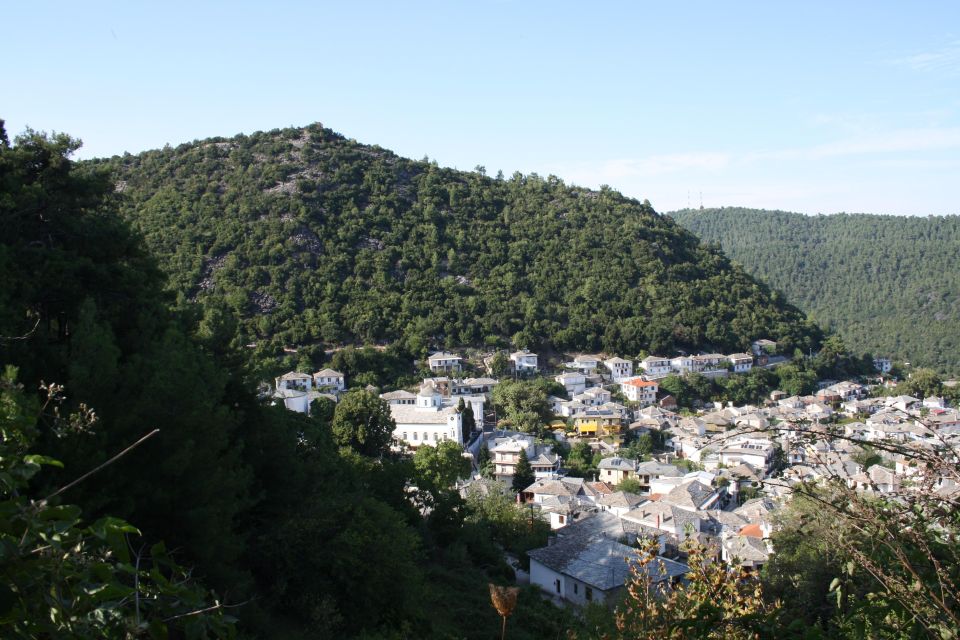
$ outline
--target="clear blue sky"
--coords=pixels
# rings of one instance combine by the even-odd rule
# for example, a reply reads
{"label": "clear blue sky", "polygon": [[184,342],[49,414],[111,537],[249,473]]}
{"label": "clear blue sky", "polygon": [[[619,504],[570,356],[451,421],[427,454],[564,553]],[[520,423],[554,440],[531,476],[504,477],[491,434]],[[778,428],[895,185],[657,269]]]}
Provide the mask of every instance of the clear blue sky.
{"label": "clear blue sky", "polygon": [[960,2],[803,2],[633,2],[482,1],[466,2],[46,2],[7,3],[2,10],[0,113],[12,135],[26,128],[63,131],[84,139],[80,158],[132,152],[203,138],[321,122],[344,135],[416,158],[427,155],[446,166],[560,175],[565,181],[588,186],[609,185],[665,211],[703,202],[705,206],[754,206],[812,213],[846,211],[924,215],[960,212]]}

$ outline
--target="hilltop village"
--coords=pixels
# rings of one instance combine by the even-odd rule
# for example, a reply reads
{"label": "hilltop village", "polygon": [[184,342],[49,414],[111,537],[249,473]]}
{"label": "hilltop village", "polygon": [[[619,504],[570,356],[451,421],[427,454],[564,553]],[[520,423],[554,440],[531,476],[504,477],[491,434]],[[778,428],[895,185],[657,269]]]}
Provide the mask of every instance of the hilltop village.
{"label": "hilltop village", "polygon": [[[538,585],[548,598],[571,603],[610,602],[622,592],[639,542],[654,541],[658,550],[657,580],[678,580],[688,571],[685,542],[694,541],[730,566],[758,572],[776,551],[770,541],[778,512],[800,485],[838,481],[849,490],[894,496],[920,490],[954,496],[960,490],[952,477],[932,477],[914,454],[940,451],[960,441],[960,412],[943,398],[878,394],[889,387],[890,359],[874,358],[875,376],[865,380],[819,380],[816,393],[799,396],[774,389],[761,404],[705,403],[696,410],[679,409],[675,398],[659,386],[667,377],[703,376],[709,378],[746,375],[755,367],[775,368],[789,362],[769,339],[753,342],[751,353],[650,356],[637,360],[583,353],[553,366],[542,366],[538,354],[525,350],[466,356],[444,351],[433,353],[422,364],[430,373],[417,388],[381,392],[368,386],[388,406],[394,425],[392,450],[401,454],[451,441],[461,446],[472,471],[456,483],[463,496],[508,495],[533,516],[548,522],[555,535],[547,547],[529,550],[524,558],[511,558],[519,582]],[[312,402],[321,398],[336,402],[348,390],[344,373],[325,368],[312,374],[292,372],[276,377],[271,396],[291,410],[309,413]],[[549,416],[524,423],[507,405],[534,401],[517,397],[517,389],[538,386]]]}

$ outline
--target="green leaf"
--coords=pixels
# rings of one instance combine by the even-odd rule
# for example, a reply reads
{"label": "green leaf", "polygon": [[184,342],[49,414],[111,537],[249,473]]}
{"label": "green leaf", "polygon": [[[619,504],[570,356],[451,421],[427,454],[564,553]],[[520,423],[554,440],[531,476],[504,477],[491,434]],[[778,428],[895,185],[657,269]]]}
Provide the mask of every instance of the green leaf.
{"label": "green leaf", "polygon": [[73,505],[58,505],[60,506],[46,507],[40,511],[39,516],[41,520],[78,521],[80,517],[81,511],[80,507]]}
{"label": "green leaf", "polygon": [[37,454],[32,454],[24,456],[23,461],[28,464],[45,465],[53,466],[61,468],[64,466],[62,462],[51,457]]}

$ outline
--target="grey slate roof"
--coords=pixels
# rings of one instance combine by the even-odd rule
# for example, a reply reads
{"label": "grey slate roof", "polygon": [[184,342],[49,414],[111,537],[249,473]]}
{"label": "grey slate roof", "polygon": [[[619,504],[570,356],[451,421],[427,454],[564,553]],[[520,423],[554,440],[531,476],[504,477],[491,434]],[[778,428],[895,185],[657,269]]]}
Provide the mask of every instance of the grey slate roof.
{"label": "grey slate roof", "polygon": [[682,477],[683,473],[675,465],[663,464],[656,461],[647,461],[639,464],[636,469],[637,474],[664,477]]}
{"label": "grey slate roof", "polygon": [[678,531],[682,530],[686,524],[693,524],[702,518],[695,513],[686,510],[664,502],[648,502],[630,511],[623,515],[623,519],[655,528],[657,521],[661,527],[671,527]]}
{"label": "grey slate roof", "polygon": [[618,457],[603,458],[598,466],[598,469],[605,470],[609,469],[610,470],[629,471],[631,472],[635,471],[637,464],[635,460]]}
{"label": "grey slate roof", "polygon": [[397,390],[381,394],[380,398],[388,401],[393,400],[401,400],[399,399],[411,400],[417,398],[416,394],[410,392],[405,390]]}
{"label": "grey slate roof", "polygon": [[666,502],[675,505],[696,510],[701,508],[714,493],[714,489],[698,481],[693,481],[677,486],[661,498],[661,502]]}
{"label": "grey slate roof", "polygon": [[598,504],[609,507],[626,508],[631,509],[644,502],[648,498],[634,494],[621,491],[618,491],[613,493],[600,496],[597,501]]}
{"label": "grey slate roof", "polygon": [[390,405],[391,414],[394,420],[398,425],[405,424],[446,424],[448,416],[457,412],[456,407],[448,407],[437,410],[433,409],[422,409],[412,405]]}
{"label": "grey slate roof", "polygon": [[[629,576],[630,564],[637,555],[637,550],[616,541],[624,532],[618,518],[608,513],[601,513],[560,530],[564,534],[554,544],[527,552],[530,558],[557,572],[562,573],[602,591],[607,591],[623,586]],[[687,565],[661,558],[647,566],[654,580],[682,575],[688,571]],[[663,562],[667,575],[661,576],[656,567],[656,562]]]}
{"label": "grey slate roof", "polygon": [[735,535],[723,541],[723,545],[730,558],[737,558],[743,561],[756,562],[766,562],[769,558],[769,554],[763,541],[759,539],[748,536]]}

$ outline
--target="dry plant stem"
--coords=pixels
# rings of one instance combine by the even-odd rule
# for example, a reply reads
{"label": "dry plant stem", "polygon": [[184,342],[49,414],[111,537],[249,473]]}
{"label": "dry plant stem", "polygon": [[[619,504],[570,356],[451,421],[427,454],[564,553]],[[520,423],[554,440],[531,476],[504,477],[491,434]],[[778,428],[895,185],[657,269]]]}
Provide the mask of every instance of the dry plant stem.
{"label": "dry plant stem", "polygon": [[160,429],[155,429],[148,433],[119,453],[100,465],[59,489],[39,502],[37,506],[43,506],[51,499],[61,494],[85,480],[121,458],[150,438],[159,433]]}

